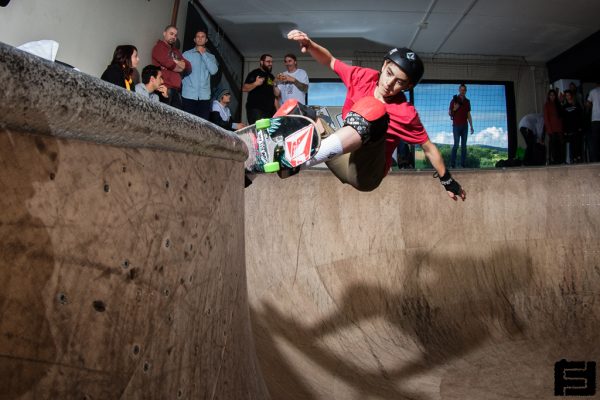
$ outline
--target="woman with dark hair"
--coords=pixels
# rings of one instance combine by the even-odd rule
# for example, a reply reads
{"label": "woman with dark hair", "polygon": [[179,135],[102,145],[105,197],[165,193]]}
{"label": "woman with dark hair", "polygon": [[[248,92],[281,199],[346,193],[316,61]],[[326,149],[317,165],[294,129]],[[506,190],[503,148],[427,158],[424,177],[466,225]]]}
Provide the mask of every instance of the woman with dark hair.
{"label": "woman with dark hair", "polygon": [[102,80],[112,83],[125,89],[131,91],[135,91],[135,86],[132,77],[134,73],[134,69],[137,67],[139,60],[137,49],[134,45],[119,45],[115,49],[111,63],[104,72],[101,77]]}
{"label": "woman with dark hair", "polygon": [[549,154],[550,164],[563,164],[565,159],[564,142],[564,136],[561,115],[561,106],[556,91],[552,88],[547,95],[547,99],[544,106],[544,128],[546,133],[549,137]]}

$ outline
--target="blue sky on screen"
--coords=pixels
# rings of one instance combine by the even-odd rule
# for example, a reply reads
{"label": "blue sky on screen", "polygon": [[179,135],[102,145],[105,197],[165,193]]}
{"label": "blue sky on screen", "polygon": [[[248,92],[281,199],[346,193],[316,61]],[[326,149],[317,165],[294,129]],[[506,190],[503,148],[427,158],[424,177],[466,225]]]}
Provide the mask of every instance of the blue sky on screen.
{"label": "blue sky on screen", "polygon": [[[489,84],[468,84],[467,96],[471,102],[475,133],[469,136],[468,145],[478,144],[503,148],[508,148],[507,133],[507,116],[505,94],[505,89],[503,85]],[[453,144],[452,123],[448,115],[448,107],[453,95],[458,94],[458,84],[422,83],[415,88],[415,103],[421,119],[432,141],[439,144]],[[309,89],[308,103],[312,105],[331,106],[342,106],[345,98],[346,90],[341,82],[311,82]]]}
{"label": "blue sky on screen", "polygon": [[342,82],[319,82],[313,83],[311,82],[309,86],[308,99],[308,105],[331,106],[343,106],[346,94],[346,89]]}
{"label": "blue sky on screen", "polygon": [[[478,144],[504,148],[508,148],[507,133],[507,116],[505,94],[505,89],[503,85],[487,84],[468,84],[467,98],[471,101],[472,115],[475,133],[469,136],[467,143],[471,145]],[[421,120],[429,134],[430,140],[435,143],[442,144],[453,144],[452,122],[448,114],[449,103],[454,95],[458,93],[458,84],[422,83],[415,88],[415,103]]]}

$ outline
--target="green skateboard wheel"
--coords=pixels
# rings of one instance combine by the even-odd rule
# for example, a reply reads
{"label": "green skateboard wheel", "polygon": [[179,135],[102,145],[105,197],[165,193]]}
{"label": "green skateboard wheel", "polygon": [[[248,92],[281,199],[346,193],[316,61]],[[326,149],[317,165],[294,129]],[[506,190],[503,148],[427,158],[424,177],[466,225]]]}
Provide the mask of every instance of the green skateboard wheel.
{"label": "green skateboard wheel", "polygon": [[257,130],[266,129],[270,127],[271,123],[270,119],[266,118],[267,119],[261,119],[256,121],[255,124]]}
{"label": "green skateboard wheel", "polygon": [[263,169],[264,167],[264,172],[269,173],[274,173],[279,171],[280,170],[280,166],[278,162],[270,162],[272,163],[268,163],[264,164]]}

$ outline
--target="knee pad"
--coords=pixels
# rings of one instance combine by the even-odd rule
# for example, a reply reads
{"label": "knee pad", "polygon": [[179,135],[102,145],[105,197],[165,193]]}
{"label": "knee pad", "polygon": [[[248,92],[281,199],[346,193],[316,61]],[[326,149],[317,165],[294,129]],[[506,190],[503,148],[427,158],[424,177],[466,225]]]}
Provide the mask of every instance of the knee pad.
{"label": "knee pad", "polygon": [[344,126],[349,126],[355,129],[361,137],[362,144],[365,144],[369,142],[376,141],[384,135],[387,129],[388,123],[388,116],[385,109],[385,105],[380,101],[372,97],[364,97],[354,104],[344,120]]}

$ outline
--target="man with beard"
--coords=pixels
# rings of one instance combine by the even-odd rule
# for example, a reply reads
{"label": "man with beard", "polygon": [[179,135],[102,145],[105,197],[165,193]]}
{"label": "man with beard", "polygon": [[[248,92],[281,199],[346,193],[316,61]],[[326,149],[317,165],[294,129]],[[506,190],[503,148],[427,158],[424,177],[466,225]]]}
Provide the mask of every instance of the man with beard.
{"label": "man with beard", "polygon": [[187,72],[191,71],[191,64],[183,56],[179,49],[175,47],[178,31],[176,27],[172,25],[168,25],[163,32],[163,39],[157,41],[152,51],[152,63],[161,68],[164,84],[168,89],[168,97],[170,105],[179,109],[182,109],[182,101],[180,92],[182,83],[181,73],[185,71]]}
{"label": "man with beard", "polygon": [[247,76],[241,91],[248,92],[246,106],[247,117],[249,124],[254,124],[257,119],[268,118],[272,117],[278,107],[276,100],[279,95],[275,85],[275,79],[271,72],[273,63],[273,57],[269,54],[263,54],[260,58],[260,67],[252,71]]}
{"label": "man with beard", "polygon": [[334,133],[322,140],[319,150],[315,156],[304,165],[308,167],[325,161],[328,167],[341,182],[349,184],[360,191],[370,191],[376,189],[390,170],[393,151],[401,140],[411,144],[419,144],[435,170],[445,191],[455,201],[460,197],[464,202],[466,194],[457,181],[452,178],[437,147],[431,142],[414,106],[408,102],[403,92],[411,89],[418,84],[424,72],[424,65],[416,53],[406,48],[395,48],[390,50],[385,57],[380,71],[348,65],[337,59],[325,48],[312,41],[306,34],[298,30],[293,30],[287,34],[288,39],[298,42],[303,53],[308,52],[317,62],[330,68],[341,78],[347,89],[347,93],[342,112],[344,119],[344,126]]}

